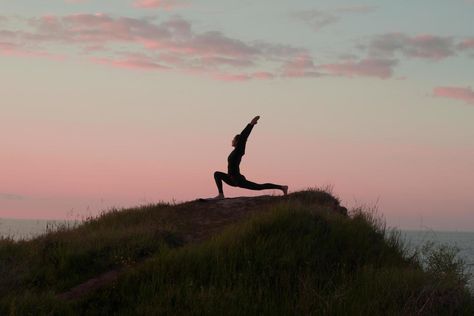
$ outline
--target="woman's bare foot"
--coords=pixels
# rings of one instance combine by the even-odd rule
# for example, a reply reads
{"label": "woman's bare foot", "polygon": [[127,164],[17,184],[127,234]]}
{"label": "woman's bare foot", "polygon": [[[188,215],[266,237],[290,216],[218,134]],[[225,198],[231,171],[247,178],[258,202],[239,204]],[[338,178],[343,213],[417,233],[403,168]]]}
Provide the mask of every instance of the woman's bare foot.
{"label": "woman's bare foot", "polygon": [[286,186],[282,186],[282,190],[285,196],[288,194],[288,186],[284,185]]}

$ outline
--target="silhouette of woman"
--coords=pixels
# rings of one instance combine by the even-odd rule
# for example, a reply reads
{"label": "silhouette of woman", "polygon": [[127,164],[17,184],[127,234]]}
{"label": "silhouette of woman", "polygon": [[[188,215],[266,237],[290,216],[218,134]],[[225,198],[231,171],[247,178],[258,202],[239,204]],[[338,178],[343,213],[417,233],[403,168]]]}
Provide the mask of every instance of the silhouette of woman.
{"label": "silhouette of woman", "polygon": [[279,185],[270,183],[258,184],[247,180],[240,172],[239,166],[243,155],[245,154],[245,148],[248,137],[253,128],[257,123],[260,117],[261,116],[256,116],[244,129],[240,134],[236,135],[232,141],[232,146],[235,147],[228,157],[228,174],[218,171],[214,172],[214,177],[219,193],[215,198],[220,199],[224,198],[222,183],[222,181],[231,186],[244,188],[252,190],[278,189],[283,191],[284,195],[287,195],[288,190],[288,186],[284,185]]}

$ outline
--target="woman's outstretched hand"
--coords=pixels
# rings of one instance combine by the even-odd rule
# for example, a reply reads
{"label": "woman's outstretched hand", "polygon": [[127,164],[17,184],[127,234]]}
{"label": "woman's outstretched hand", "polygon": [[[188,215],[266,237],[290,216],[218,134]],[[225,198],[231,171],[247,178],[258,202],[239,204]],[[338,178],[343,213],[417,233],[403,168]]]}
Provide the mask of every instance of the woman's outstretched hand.
{"label": "woman's outstretched hand", "polygon": [[260,116],[255,116],[257,117],[254,117],[250,123],[250,124],[255,125],[256,125],[258,121],[260,118]]}

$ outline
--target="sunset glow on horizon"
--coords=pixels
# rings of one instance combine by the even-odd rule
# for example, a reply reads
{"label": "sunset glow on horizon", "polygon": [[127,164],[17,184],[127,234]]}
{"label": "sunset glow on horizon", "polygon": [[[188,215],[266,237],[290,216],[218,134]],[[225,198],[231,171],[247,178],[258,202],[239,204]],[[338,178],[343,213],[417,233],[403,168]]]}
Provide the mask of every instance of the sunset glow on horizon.
{"label": "sunset glow on horizon", "polygon": [[[311,187],[330,187],[348,208],[363,205],[376,206],[389,225],[409,229],[474,230],[474,28],[474,2],[469,0],[408,2],[378,1],[248,1],[128,0],[106,1],[88,0],[0,1],[1,158],[0,171],[0,218],[79,219],[96,215],[105,210],[161,202],[178,202],[217,195],[213,171],[226,171],[232,140],[256,114],[262,116],[250,135],[240,168],[249,181],[288,184],[291,192]],[[227,197],[282,193],[275,191],[251,191],[223,185]]]}

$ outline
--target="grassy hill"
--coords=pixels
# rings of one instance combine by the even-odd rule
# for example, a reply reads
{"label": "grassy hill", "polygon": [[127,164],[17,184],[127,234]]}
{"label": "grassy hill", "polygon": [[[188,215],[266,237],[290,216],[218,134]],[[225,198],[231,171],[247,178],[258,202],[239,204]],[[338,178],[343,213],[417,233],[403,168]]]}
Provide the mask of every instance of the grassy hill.
{"label": "grassy hill", "polygon": [[159,204],[130,209],[109,211],[71,230],[64,229],[41,236],[33,240],[16,242],[0,238],[0,315],[295,315],[474,315],[474,301],[466,287],[466,276],[451,252],[443,248],[425,254],[429,260],[422,264],[420,254],[407,252],[396,233],[388,233],[381,222],[367,212],[355,210],[349,214],[330,193],[318,190],[306,190],[283,197],[277,196],[238,198],[204,202],[194,201],[175,205]]}

